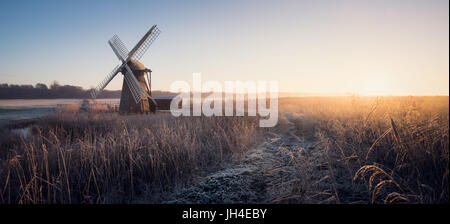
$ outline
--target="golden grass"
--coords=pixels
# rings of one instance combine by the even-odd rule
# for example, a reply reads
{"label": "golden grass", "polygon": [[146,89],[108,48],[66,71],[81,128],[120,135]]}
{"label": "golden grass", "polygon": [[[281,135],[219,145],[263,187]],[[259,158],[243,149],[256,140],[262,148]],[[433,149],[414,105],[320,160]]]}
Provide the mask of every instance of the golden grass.
{"label": "golden grass", "polygon": [[357,202],[380,203],[449,203],[449,186],[448,182],[449,172],[449,97],[360,97],[329,97],[295,98],[280,100],[280,111],[301,114],[301,118],[295,121],[298,135],[309,138],[313,137],[321,144],[321,148],[326,155],[326,162],[329,167],[328,171],[331,182],[330,190],[333,194],[333,201],[337,203],[353,203]]}

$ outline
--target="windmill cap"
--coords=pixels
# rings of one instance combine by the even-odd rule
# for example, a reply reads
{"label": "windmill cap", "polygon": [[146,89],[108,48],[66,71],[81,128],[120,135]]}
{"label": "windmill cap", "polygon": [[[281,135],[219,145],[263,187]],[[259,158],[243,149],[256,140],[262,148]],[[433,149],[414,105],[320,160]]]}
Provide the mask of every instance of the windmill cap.
{"label": "windmill cap", "polygon": [[134,59],[130,60],[128,63],[128,67],[129,66],[131,70],[145,70],[145,66],[140,62],[136,60],[132,60]]}

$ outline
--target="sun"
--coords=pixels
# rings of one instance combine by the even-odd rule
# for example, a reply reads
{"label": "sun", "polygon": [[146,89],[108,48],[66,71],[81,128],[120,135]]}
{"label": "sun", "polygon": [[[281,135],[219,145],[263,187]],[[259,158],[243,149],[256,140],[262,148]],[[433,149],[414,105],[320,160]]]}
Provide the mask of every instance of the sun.
{"label": "sun", "polygon": [[357,93],[361,95],[374,96],[386,95],[390,95],[394,92],[393,91],[391,87],[391,83],[389,79],[385,76],[381,74],[376,74],[365,77],[362,81],[361,79],[360,85],[357,91]]}

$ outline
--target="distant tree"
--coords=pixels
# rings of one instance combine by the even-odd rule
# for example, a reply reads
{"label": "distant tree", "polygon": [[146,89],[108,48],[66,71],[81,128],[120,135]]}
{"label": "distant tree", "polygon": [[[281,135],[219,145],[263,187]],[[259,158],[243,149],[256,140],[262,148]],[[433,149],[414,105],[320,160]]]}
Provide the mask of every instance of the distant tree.
{"label": "distant tree", "polygon": [[48,86],[47,88],[46,84],[41,83],[37,83],[35,86],[36,89],[43,90],[48,90]]}
{"label": "distant tree", "polygon": [[51,85],[50,84],[50,89],[53,90],[57,90],[60,86],[58,82],[57,81],[53,81]]}
{"label": "distant tree", "polygon": [[20,88],[25,89],[32,89],[35,88],[31,85],[20,85]]}

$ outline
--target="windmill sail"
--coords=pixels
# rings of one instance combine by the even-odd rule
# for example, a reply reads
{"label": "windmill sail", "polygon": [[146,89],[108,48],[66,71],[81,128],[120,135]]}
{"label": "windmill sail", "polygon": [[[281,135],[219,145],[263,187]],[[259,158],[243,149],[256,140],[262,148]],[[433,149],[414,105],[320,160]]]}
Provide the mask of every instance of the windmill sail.
{"label": "windmill sail", "polygon": [[117,35],[114,35],[108,42],[111,47],[118,58],[123,62],[125,62],[125,61],[128,57],[129,52],[123,43]]}
{"label": "windmill sail", "polygon": [[133,98],[136,103],[139,103],[141,100],[142,99],[139,93],[138,92],[137,88],[136,88],[133,80],[130,74],[126,73],[124,76],[124,79],[127,84],[128,87]]}
{"label": "windmill sail", "polygon": [[119,59],[123,61],[127,62],[132,59],[137,60],[139,60],[145,53],[154,41],[159,35],[161,32],[155,25],[150,28],[150,29],[141,39],[131,51],[128,51],[128,50],[124,44],[117,35],[114,35],[109,41],[109,43],[114,52]]}
{"label": "windmill sail", "polygon": [[126,81],[134,99],[136,103],[138,103],[142,100],[143,96],[147,95],[147,93],[143,90],[138,81],[131,70],[128,65],[125,65],[126,71],[126,75],[125,73],[124,78]]}
{"label": "windmill sail", "polygon": [[136,45],[131,51],[128,56],[132,59],[137,60],[139,60],[144,54],[148,49],[150,46],[159,35],[162,32],[157,28],[155,24],[154,26],[150,28],[150,29]]}
{"label": "windmill sail", "polygon": [[99,94],[109,83],[120,71],[122,66],[121,65],[117,65],[106,77],[98,86],[91,91],[91,95],[92,99],[95,99]]}

